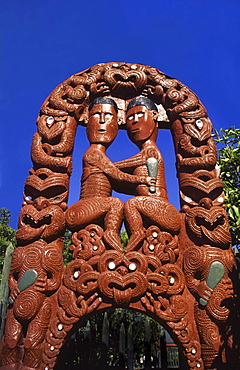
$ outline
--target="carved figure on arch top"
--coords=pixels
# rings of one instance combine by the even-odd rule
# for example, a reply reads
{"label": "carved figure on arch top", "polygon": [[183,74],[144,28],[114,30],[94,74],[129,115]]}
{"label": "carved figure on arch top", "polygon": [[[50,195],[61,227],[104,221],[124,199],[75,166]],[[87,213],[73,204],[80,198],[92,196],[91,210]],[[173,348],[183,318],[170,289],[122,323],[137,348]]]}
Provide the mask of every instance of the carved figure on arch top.
{"label": "carved figure on arch top", "polygon": [[85,153],[83,157],[83,172],[81,182],[81,189],[80,200],[69,208],[66,213],[66,222],[69,229],[73,231],[78,231],[91,223],[95,223],[100,221],[100,225],[104,227],[104,240],[113,248],[122,252],[122,246],[119,240],[118,235],[122,223],[124,203],[119,199],[111,196],[112,186],[111,182],[115,181],[119,184],[123,185],[134,184],[143,184],[154,185],[155,181],[148,176],[132,175],[122,172],[108,159],[105,153],[107,148],[115,138],[118,131],[117,110],[117,106],[114,100],[110,98],[97,98],[89,105],[89,118],[87,126],[87,136],[90,143],[90,147]]}
{"label": "carved figure on arch top", "polygon": [[151,160],[153,163],[152,170],[156,172],[156,186],[148,188],[145,184],[138,184],[134,190],[135,197],[128,200],[125,205],[124,213],[126,225],[130,238],[126,251],[136,249],[145,236],[146,228],[153,224],[157,225],[162,231],[170,233],[174,235],[178,234],[181,224],[181,216],[175,207],[169,203],[166,188],[163,159],[159,149],[156,144],[156,140],[158,131],[157,122],[157,107],[148,97],[141,96],[131,100],[128,106],[126,120],[127,132],[130,139],[140,149],[139,153],[128,159],[115,163],[117,167],[134,175],[143,176],[149,175]]}

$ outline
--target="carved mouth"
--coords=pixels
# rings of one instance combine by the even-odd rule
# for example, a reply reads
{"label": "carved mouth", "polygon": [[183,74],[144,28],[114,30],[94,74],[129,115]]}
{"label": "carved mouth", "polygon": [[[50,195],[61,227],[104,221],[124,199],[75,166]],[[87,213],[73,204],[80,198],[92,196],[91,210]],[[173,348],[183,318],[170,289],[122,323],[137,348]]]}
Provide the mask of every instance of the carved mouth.
{"label": "carved mouth", "polygon": [[117,74],[113,77],[115,77],[115,84],[114,88],[130,88],[136,90],[136,86],[135,86],[137,79],[135,75],[130,76]]}
{"label": "carved mouth", "polygon": [[28,215],[24,215],[22,222],[26,225],[28,225],[32,228],[36,229],[46,225],[50,225],[52,221],[52,216],[50,215],[44,216],[38,220],[36,220],[31,216],[27,214]]}
{"label": "carved mouth", "polygon": [[225,217],[222,215],[218,215],[220,216],[217,216],[215,221],[211,222],[208,221],[204,218],[200,216],[197,216],[196,218],[196,222],[197,226],[203,227],[208,230],[210,231],[214,231],[218,226],[220,226],[224,225],[225,221]]}
{"label": "carved mouth", "polygon": [[119,82],[123,82],[125,83],[130,82],[135,83],[136,81],[136,76],[134,75],[129,75],[131,76],[116,74],[115,76],[115,80]]}
{"label": "carved mouth", "polygon": [[187,223],[190,228],[197,237],[201,238],[205,237],[209,240],[215,245],[223,247],[225,246],[228,247],[228,245],[231,241],[231,235],[229,231],[229,228],[226,211],[222,208],[218,206],[213,206],[209,211],[201,207],[196,207],[192,209],[187,213],[186,217]]}
{"label": "carved mouth", "polygon": [[104,129],[99,129],[98,132],[101,133],[105,133],[107,131]]}

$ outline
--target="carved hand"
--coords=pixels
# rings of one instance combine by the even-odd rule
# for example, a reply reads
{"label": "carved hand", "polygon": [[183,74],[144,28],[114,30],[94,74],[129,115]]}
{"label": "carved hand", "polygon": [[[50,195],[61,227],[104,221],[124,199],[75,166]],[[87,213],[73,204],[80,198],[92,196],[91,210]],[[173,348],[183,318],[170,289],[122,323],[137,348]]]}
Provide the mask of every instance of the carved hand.
{"label": "carved hand", "polygon": [[144,183],[145,183],[149,186],[154,186],[154,187],[156,186],[157,178],[149,177],[149,176],[145,179]]}
{"label": "carved hand", "polygon": [[47,283],[45,278],[38,278],[35,284],[35,287],[38,292],[43,292],[47,290],[47,286],[46,288]]}
{"label": "carved hand", "polygon": [[11,291],[10,295],[10,299],[14,302],[17,297],[20,293],[20,292],[19,288],[18,290],[17,281],[16,284],[13,288],[13,285]]}
{"label": "carved hand", "polygon": [[213,291],[210,287],[208,287],[205,281],[201,281],[203,282],[200,282],[197,288],[197,292],[200,298],[202,298],[207,301],[208,301],[211,296],[211,295]]}

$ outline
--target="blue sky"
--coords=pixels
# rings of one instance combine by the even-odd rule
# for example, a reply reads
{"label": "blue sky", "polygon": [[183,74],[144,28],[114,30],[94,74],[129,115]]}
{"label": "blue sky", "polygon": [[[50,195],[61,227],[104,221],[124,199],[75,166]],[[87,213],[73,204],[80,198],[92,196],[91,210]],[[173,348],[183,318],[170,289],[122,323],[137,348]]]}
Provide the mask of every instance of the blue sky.
{"label": "blue sky", "polygon": [[[1,76],[0,99],[1,131],[0,140],[0,207],[7,207],[12,213],[11,227],[17,228],[17,219],[21,207],[24,182],[31,167],[30,152],[31,139],[36,129],[35,123],[40,107],[45,99],[56,86],[71,75],[100,62],[121,61],[150,65],[181,81],[194,91],[206,107],[216,129],[233,126],[239,127],[237,114],[239,102],[238,90],[240,78],[239,62],[240,58],[240,0],[151,0],[147,1],[137,0],[112,1],[108,0],[73,0],[69,1],[57,0],[2,0],[0,6],[0,72]],[[159,133],[158,144],[164,156],[170,201],[178,208],[178,190],[175,175],[173,150],[169,132],[163,130]],[[85,138],[84,128],[79,128],[74,155],[74,172],[71,184],[70,204],[78,200],[81,169],[81,157],[88,144]],[[119,136],[109,149],[108,154],[113,161],[123,159],[138,151],[128,140],[124,132],[120,132]]]}

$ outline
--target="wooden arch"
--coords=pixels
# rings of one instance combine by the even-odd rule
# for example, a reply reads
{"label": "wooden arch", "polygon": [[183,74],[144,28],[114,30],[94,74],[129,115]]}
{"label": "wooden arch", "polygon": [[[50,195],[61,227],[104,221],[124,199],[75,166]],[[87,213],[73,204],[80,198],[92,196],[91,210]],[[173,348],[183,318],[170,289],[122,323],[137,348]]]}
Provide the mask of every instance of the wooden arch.
{"label": "wooden arch", "polygon": [[[165,326],[175,340],[186,359],[186,369],[224,369],[232,366],[236,348],[232,331],[230,310],[233,299],[233,286],[230,276],[234,263],[227,215],[224,206],[223,188],[216,165],[216,148],[211,135],[212,127],[205,108],[194,93],[182,83],[149,66],[125,63],[105,63],[96,65],[82,72],[73,75],[54,89],[42,106],[37,121],[38,130],[33,137],[31,152],[33,164],[25,183],[23,206],[20,213],[17,235],[18,245],[13,255],[9,282],[12,297],[23,275],[34,270],[37,274],[37,280],[15,297],[14,303],[9,306],[4,337],[2,343],[2,369],[54,369],[59,354],[69,332],[84,316],[98,310],[117,307],[132,308],[146,313]],[[126,253],[118,251],[103,240],[104,229],[98,224],[91,224],[73,235],[73,260],[64,269],[62,258],[63,241],[69,184],[72,167],[72,155],[77,124],[85,125],[88,118],[88,106],[93,99],[100,96],[112,97],[116,101],[119,111],[119,125],[124,128],[127,103],[133,98],[141,95],[149,98],[159,107],[158,126],[171,129],[176,153],[176,163],[181,199],[181,230],[177,233],[163,231],[155,224],[150,225],[140,247]]]}

